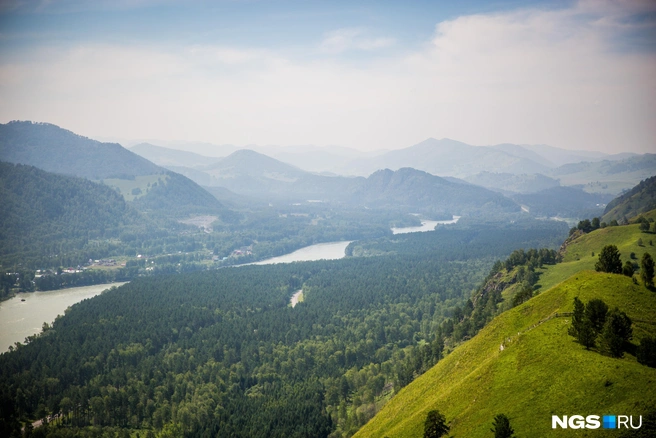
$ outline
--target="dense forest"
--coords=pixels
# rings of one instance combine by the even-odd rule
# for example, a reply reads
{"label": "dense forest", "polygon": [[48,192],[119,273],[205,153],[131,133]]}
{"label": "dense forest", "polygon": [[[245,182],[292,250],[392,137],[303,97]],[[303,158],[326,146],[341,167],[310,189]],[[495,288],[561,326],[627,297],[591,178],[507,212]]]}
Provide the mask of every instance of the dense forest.
{"label": "dense forest", "polygon": [[[507,256],[513,247],[525,246],[527,236],[497,230],[508,246],[496,245],[501,239],[492,228],[478,231],[480,238],[460,252],[463,239],[431,249],[427,246],[409,254],[266,266],[253,266],[139,279],[74,306],[40,335],[0,356],[0,371],[2,434],[14,436],[25,422],[52,415],[50,428],[37,428],[33,436],[97,435],[103,431],[139,430],[155,432],[162,436],[334,436],[350,436],[380,408],[395,392],[441,358],[441,347],[436,341],[442,323],[461,311],[496,259]],[[302,289],[304,300],[293,308],[289,306],[290,296]],[[488,248],[484,254],[477,254],[479,246]]]}
{"label": "dense forest", "polygon": [[[149,237],[153,224],[127,205],[123,198],[110,188],[84,179],[53,174],[33,167],[0,162],[0,196],[3,206],[3,213],[0,217],[0,233],[1,263],[7,265],[15,263],[31,264],[36,261],[48,264],[46,259],[87,248],[90,241],[116,238],[129,230]],[[91,250],[87,258],[96,258]]]}

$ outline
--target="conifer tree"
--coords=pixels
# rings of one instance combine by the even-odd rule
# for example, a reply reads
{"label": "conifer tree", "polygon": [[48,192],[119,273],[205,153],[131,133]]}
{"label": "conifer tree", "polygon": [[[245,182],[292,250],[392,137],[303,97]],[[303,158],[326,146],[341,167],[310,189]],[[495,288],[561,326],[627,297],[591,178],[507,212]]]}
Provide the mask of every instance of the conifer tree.
{"label": "conifer tree", "polygon": [[574,306],[571,326],[568,330],[568,334],[578,339],[578,335],[585,317],[585,306],[581,300],[577,296],[574,299]]}
{"label": "conifer tree", "polygon": [[600,299],[591,299],[585,307],[585,316],[590,322],[593,328],[597,334],[601,332],[604,326],[604,325],[608,311],[608,307],[604,301]]}
{"label": "conifer tree", "polygon": [[514,438],[514,431],[510,424],[509,418],[504,414],[499,414],[494,417],[493,426],[491,430],[494,434],[495,438]]}
{"label": "conifer tree", "polygon": [[654,283],[653,279],[654,277],[655,265],[654,261],[649,253],[644,253],[641,260],[641,270],[640,275],[646,287],[650,288],[654,287]]}
{"label": "conifer tree", "polygon": [[623,274],[628,277],[632,277],[634,273],[634,270],[633,265],[630,261],[626,261],[623,268]]}
{"label": "conifer tree", "polygon": [[632,323],[628,315],[616,308],[608,313],[601,336],[601,347],[604,352],[613,357],[622,357],[624,350],[624,344],[632,338]]}
{"label": "conifer tree", "polygon": [[438,410],[432,410],[428,412],[424,425],[424,438],[438,438],[443,436],[449,431],[449,427],[446,423],[446,419]]}
{"label": "conifer tree", "polygon": [[599,255],[599,259],[595,265],[595,270],[601,272],[613,273],[620,274],[622,273],[622,266],[619,249],[614,245],[605,245]]}

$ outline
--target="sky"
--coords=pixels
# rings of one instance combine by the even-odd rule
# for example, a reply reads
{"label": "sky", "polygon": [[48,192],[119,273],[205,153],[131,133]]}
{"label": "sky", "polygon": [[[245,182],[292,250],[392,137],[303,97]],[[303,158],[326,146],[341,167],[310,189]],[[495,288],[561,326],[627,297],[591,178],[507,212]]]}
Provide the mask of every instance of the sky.
{"label": "sky", "polygon": [[424,1],[131,0],[0,0],[0,122],[27,120],[52,123],[94,139],[116,139],[126,143],[149,139],[243,145],[337,145],[366,151],[405,148],[429,138],[450,138],[476,145],[509,144],[544,144],[569,149],[621,152],[656,153],[656,2],[651,0],[513,1]]}

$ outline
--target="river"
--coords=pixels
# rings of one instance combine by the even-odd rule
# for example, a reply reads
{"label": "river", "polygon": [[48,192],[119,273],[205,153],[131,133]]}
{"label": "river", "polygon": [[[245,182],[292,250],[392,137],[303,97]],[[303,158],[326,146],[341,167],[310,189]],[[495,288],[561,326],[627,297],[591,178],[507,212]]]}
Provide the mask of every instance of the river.
{"label": "river", "polygon": [[[15,297],[0,303],[0,352],[7,351],[8,347],[17,342],[22,342],[28,336],[40,333],[44,322],[52,323],[58,314],[63,314],[68,307],[87,298],[90,298],[113,286],[119,286],[125,283],[113,283],[98,285],[63,289],[52,291],[17,294]],[[262,265],[300,261],[331,260],[338,259],[345,257],[345,249],[351,241],[334,242],[317,244],[305,247],[288,254],[263,260],[252,264]],[[300,297],[300,293],[295,296],[297,301]]]}
{"label": "river", "polygon": [[391,228],[393,234],[400,234],[418,232],[422,232],[433,231],[438,224],[444,225],[449,224],[453,224],[457,223],[461,216],[453,216],[451,220],[443,220],[439,221],[427,220],[421,220],[421,226],[407,227],[395,228]]}
{"label": "river", "polygon": [[337,242],[322,243],[304,247],[286,255],[279,256],[252,263],[254,265],[264,265],[282,263],[289,263],[299,261],[336,260],[345,257],[345,248],[353,241],[339,241]]}
{"label": "river", "polygon": [[57,316],[64,313],[67,308],[80,301],[92,297],[113,286],[119,286],[126,283],[112,283],[106,284],[69,288],[51,291],[28,293],[20,293],[8,300],[0,302],[0,353],[5,351],[16,342],[24,342],[25,337],[40,333],[44,322],[52,323]]}

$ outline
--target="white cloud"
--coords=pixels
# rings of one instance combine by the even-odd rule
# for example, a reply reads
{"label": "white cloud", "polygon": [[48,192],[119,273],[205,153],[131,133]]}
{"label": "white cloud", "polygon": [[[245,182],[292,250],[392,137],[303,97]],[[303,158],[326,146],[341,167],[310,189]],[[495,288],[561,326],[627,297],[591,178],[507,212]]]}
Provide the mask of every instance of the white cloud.
{"label": "white cloud", "polygon": [[[545,143],[560,147],[614,151],[656,151],[656,58],[653,53],[616,50],[627,28],[631,31],[644,24],[631,24],[627,10],[582,3],[570,9],[545,11],[530,9],[506,13],[465,16],[437,24],[434,37],[420,50],[400,56],[367,60],[355,66],[342,62],[337,54],[350,50],[382,47],[393,42],[378,42],[362,29],[344,29],[326,36],[323,47],[328,57],[289,57],[278,51],[217,46],[196,46],[179,49],[141,48],[91,44],[64,50],[44,48],[26,60],[0,60],[0,120],[27,119],[52,122],[88,136],[177,139],[239,144],[338,144],[366,149],[404,147],[429,137],[450,137],[475,144],[514,143]],[[619,28],[602,25],[603,21],[623,24]]]}

